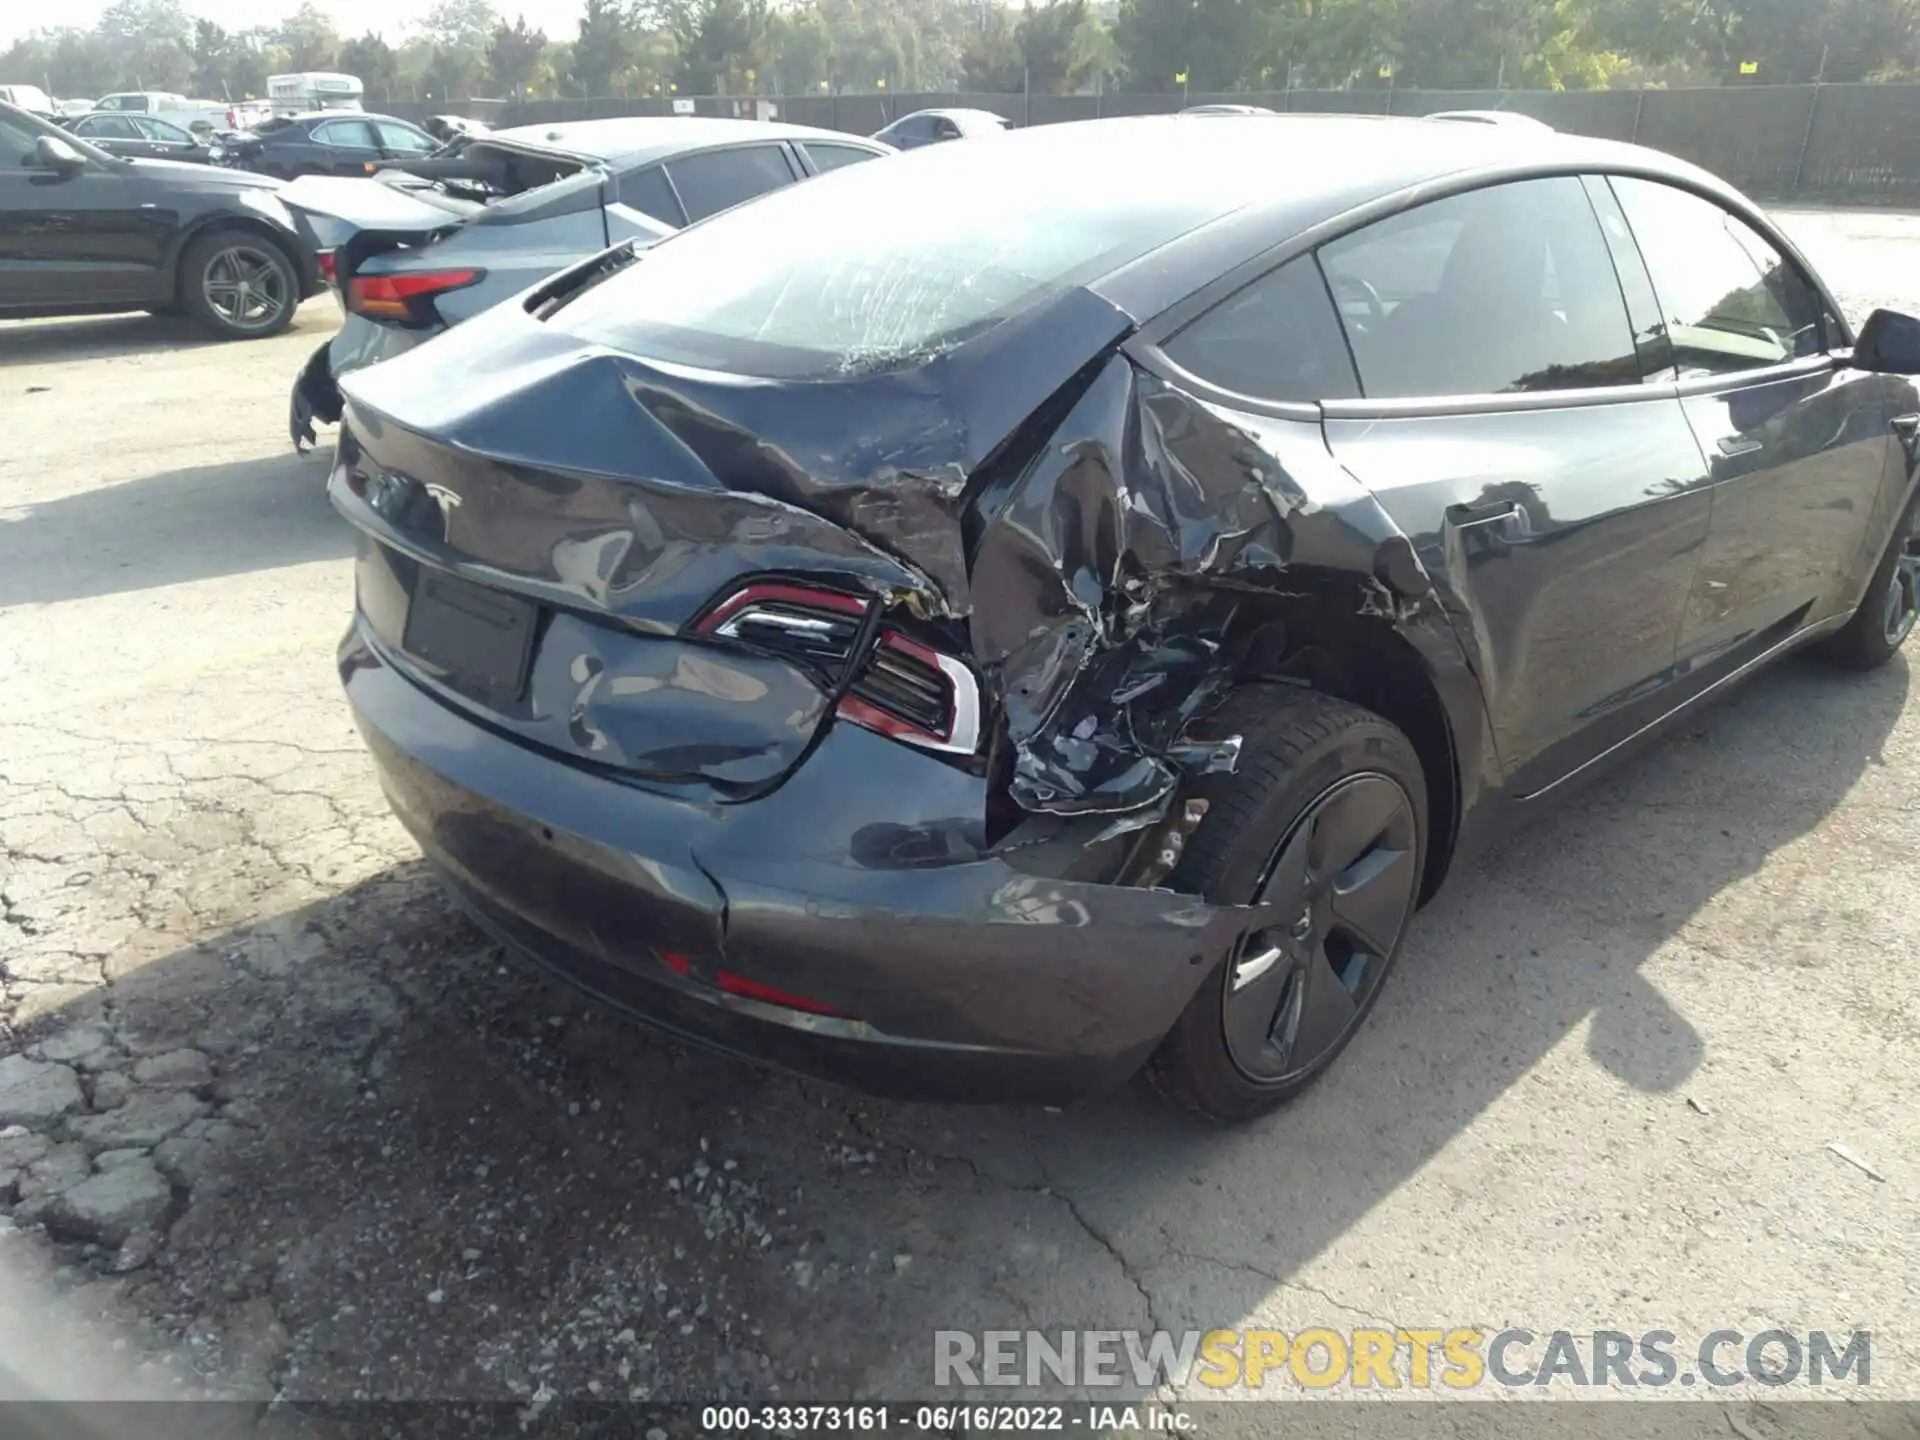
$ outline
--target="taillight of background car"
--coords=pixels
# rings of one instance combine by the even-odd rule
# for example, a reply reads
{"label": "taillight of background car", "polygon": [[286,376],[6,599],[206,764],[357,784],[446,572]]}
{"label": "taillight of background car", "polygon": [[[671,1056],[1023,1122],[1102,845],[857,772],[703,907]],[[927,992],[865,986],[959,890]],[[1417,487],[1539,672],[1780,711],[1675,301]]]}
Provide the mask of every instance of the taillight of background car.
{"label": "taillight of background car", "polygon": [[486,275],[483,269],[462,268],[437,271],[379,275],[355,275],[346,283],[344,305],[349,312],[369,318],[409,325],[428,325],[438,322],[431,303],[439,296],[475,284]]}
{"label": "taillight of background car", "polygon": [[[973,755],[980,745],[979,687],[969,666],[893,626],[883,623],[868,655],[837,707],[840,718],[911,745],[947,753]],[[787,581],[753,582],[729,595],[694,623],[694,632],[735,640],[784,657],[839,683],[867,619],[869,599]]]}

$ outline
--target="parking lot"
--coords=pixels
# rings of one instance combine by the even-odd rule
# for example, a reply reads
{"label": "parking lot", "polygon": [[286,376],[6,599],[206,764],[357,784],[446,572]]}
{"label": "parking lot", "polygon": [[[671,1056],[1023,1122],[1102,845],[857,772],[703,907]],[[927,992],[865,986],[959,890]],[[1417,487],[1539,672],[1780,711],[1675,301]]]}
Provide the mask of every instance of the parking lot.
{"label": "parking lot", "polygon": [[[0,324],[0,964],[7,985],[0,1017],[0,1135],[0,1258],[65,1295],[62,1313],[163,1362],[154,1383],[309,1398],[914,1396],[930,1392],[935,1329],[1362,1325],[1649,1331],[1872,1330],[1874,1394],[1920,1399],[1920,978],[1920,708],[1909,660],[1860,679],[1797,660],[1765,676],[1451,884],[1420,920],[1379,1011],[1325,1083],[1284,1112],[1235,1130],[1201,1127],[1138,1086],[1066,1112],[887,1105],[672,1046],[589,1009],[523,972],[451,911],[385,806],[339,696],[332,655],[351,608],[349,533],[324,501],[325,454],[292,454],[284,420],[290,379],[336,321],[321,298],[278,340],[217,346],[145,316]],[[1858,318],[1876,303],[1920,308],[1920,216],[1851,212],[1786,217]],[[81,1205],[67,1197],[102,1152],[135,1177]]]}

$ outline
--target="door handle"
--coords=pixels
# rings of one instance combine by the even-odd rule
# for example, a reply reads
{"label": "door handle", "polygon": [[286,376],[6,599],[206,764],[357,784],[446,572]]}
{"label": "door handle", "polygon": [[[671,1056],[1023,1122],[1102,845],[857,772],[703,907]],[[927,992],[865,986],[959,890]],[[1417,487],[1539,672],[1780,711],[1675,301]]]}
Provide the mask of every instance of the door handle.
{"label": "door handle", "polygon": [[1508,518],[1520,512],[1521,508],[1516,502],[1509,500],[1492,500],[1482,502],[1460,503],[1449,506],[1447,511],[1448,517],[1458,524],[1471,524]]}
{"label": "door handle", "polygon": [[1750,437],[1722,437],[1718,443],[1718,448],[1725,457],[1733,458],[1757,453],[1765,449],[1764,442]]}
{"label": "door handle", "polygon": [[1517,502],[1505,499],[1470,503],[1462,503],[1451,506],[1446,511],[1447,519],[1457,528],[1495,526],[1503,536],[1520,539],[1530,533],[1526,512]]}

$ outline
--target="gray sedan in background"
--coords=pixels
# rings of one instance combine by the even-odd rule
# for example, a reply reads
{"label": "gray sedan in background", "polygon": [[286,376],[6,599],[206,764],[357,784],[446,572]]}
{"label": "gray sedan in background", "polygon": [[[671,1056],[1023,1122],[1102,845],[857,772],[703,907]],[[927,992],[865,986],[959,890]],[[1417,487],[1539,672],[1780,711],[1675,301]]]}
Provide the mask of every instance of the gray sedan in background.
{"label": "gray sedan in background", "polygon": [[838,132],[754,121],[684,117],[631,117],[511,128],[458,140],[435,155],[385,166],[373,178],[307,177],[287,185],[281,194],[310,237],[346,314],[341,331],[314,352],[295,383],[290,404],[290,433],[298,449],[315,442],[314,421],[338,422],[342,403],[335,377],[403,352],[592,254],[626,241],[648,245],[709,215],[826,171],[895,153],[886,145]]}
{"label": "gray sedan in background", "polygon": [[948,141],[998,134],[1010,128],[1010,122],[1004,117],[989,111],[963,108],[946,108],[915,111],[900,117],[871,137],[901,151]]}

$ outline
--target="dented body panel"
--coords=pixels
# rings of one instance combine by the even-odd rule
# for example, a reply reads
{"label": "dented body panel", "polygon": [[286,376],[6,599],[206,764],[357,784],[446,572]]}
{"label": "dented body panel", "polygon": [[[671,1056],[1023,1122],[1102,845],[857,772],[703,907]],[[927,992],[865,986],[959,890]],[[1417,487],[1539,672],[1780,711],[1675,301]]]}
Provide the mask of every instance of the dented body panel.
{"label": "dented body panel", "polygon": [[[1244,737],[1200,724],[1245,685],[1310,687],[1376,711],[1407,736],[1426,782],[1425,896],[1469,835],[1620,747],[1779,646],[1830,632],[1852,607],[1905,487],[1873,416],[1880,388],[1828,360],[1825,380],[1795,376],[1768,413],[1673,383],[1565,398],[1506,395],[1435,404],[1272,403],[1214,388],[1158,348],[1181,323],[1305,243],[1481,177],[1577,171],[1525,146],[1588,144],[1425,128],[1363,175],[1313,154],[1314,196],[1273,199],[1249,168],[1223,167],[1238,203],[1098,275],[1034,283],[994,257],[852,279],[811,317],[837,339],[813,348],[782,293],[695,330],[666,301],[627,330],[608,302],[585,321],[568,306],[702,240],[699,228],[643,254],[611,250],[424,346],[351,376],[330,497],[361,533],[356,616],[339,657],[347,693],[395,810],[482,925],[596,996],[698,1042],[902,1094],[984,1099],[1080,1095],[1128,1074],[1251,936],[1300,917],[1177,891],[1182,846],[1208,813],[1192,782],[1240,767]],[[1719,524],[1722,507],[1781,516],[1827,497],[1817,597],[1722,665],[1700,664],[1704,595],[1801,572],[1753,561]],[[1766,432],[1783,461],[1771,489],[1708,459],[1728,425]],[[974,282],[1005,304],[968,313]],[[1649,162],[1590,145],[1595,164]],[[832,176],[801,190],[831,205]]]}
{"label": "dented body panel", "polygon": [[[358,625],[341,647],[341,676],[393,808],[483,927],[603,1000],[684,1039],[905,1096],[967,1100],[1067,1098],[1113,1085],[1135,1069],[1213,965],[1263,913],[1161,892],[1022,871],[1023,849],[995,855],[982,842],[982,782],[853,727],[837,727],[791,784],[747,808],[638,788],[551,759],[480,727],[450,727],[439,703],[393,669]],[[720,991],[712,981],[722,967],[821,1003],[848,1020],[775,1006]],[[686,975],[661,962],[660,951],[685,959]]]}
{"label": "dented body panel", "polygon": [[1611,405],[1465,415],[1326,420],[1328,445],[1413,540],[1482,682],[1501,760],[1519,785],[1567,772],[1671,707],[1679,626],[1708,535],[1711,489],[1702,455],[1675,397],[1657,393]]}

